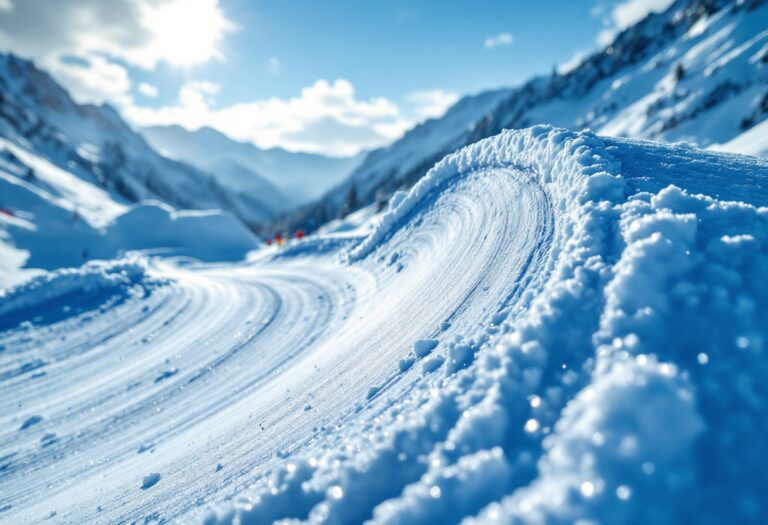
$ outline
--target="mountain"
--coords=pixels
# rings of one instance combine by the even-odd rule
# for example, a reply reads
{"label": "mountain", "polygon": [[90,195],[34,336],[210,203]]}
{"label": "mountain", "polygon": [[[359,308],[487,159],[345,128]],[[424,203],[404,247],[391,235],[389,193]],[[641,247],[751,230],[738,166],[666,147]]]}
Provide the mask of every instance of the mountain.
{"label": "mountain", "polygon": [[271,213],[276,214],[290,210],[295,204],[286,194],[264,178],[258,175],[238,162],[227,159],[223,159],[209,165],[205,171],[213,176],[219,184],[239,194],[246,200],[252,198],[256,200],[257,204],[269,208]]}
{"label": "mountain", "polygon": [[233,140],[217,130],[205,127],[192,132],[176,125],[147,127],[142,130],[143,135],[154,148],[173,158],[183,159],[204,170],[217,173],[221,166],[237,164],[241,174],[250,169],[254,178],[258,176],[265,179],[285,195],[285,204],[295,206],[318,198],[347,177],[362,159],[363,155],[339,158],[300,152],[290,152],[279,148],[260,149],[252,144]]}
{"label": "mountain", "polygon": [[[77,105],[60,86],[31,63],[11,55],[0,55],[0,255],[0,289],[47,270],[78,266],[92,259],[111,259],[134,249],[214,261],[242,259],[247,252],[257,247],[259,239],[244,226],[266,221],[277,211],[251,195],[244,195],[225,188],[210,175],[194,167],[162,157],[124,123],[110,106]],[[171,205],[178,207],[214,211],[176,210]]]}
{"label": "mountain", "polygon": [[164,157],[151,148],[144,138],[132,130],[109,105],[79,105],[46,73],[36,68],[33,63],[9,54],[0,56],[0,136],[85,181],[105,190],[118,201],[131,202],[147,199],[158,199],[179,208],[204,209],[216,208],[229,211],[251,226],[265,221],[276,213],[268,199],[262,200],[258,194],[245,195],[225,187],[209,174],[193,166]]}
{"label": "mountain", "polygon": [[396,189],[410,187],[439,159],[451,151],[509,128],[521,128],[544,122],[574,129],[594,129],[600,134],[676,142],[684,141],[703,147],[757,155],[768,153],[768,129],[765,122],[768,111],[768,11],[765,0],[678,0],[665,13],[653,14],[617,35],[613,42],[568,72],[535,78],[515,89],[490,92],[462,99],[440,119],[429,121],[413,129],[391,146],[371,152],[349,178],[315,202],[274,222],[274,229],[312,228],[349,211],[388,198]]}

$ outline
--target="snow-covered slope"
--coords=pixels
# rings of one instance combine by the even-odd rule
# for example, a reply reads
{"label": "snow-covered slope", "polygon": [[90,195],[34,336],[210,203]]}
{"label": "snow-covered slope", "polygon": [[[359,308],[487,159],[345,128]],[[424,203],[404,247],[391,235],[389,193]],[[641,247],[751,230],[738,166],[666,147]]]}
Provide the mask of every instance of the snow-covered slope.
{"label": "snow-covered slope", "polygon": [[208,166],[207,172],[211,173],[221,185],[228,188],[246,198],[253,196],[256,203],[269,208],[272,214],[276,215],[284,213],[296,205],[284,193],[268,181],[236,161],[226,160],[221,160]]}
{"label": "snow-covered slope", "polygon": [[532,107],[525,107],[517,101],[509,100],[504,127],[516,127],[527,122],[543,122],[575,128],[588,127],[606,135],[654,139],[672,142],[683,141],[706,147],[732,140],[768,117],[768,3],[762,0],[739,1],[679,0],[666,13],[651,16],[620,35],[603,53],[591,57],[570,74],[554,79],[548,87],[556,96],[545,96]]}
{"label": "snow-covered slope", "polygon": [[148,250],[166,255],[184,255],[206,260],[238,260],[257,246],[257,238],[231,215],[220,211],[177,211],[158,201],[143,201],[135,205],[116,199],[105,189],[90,183],[15,144],[0,137],[0,262],[0,289],[14,284],[44,270],[78,266],[91,259],[109,259],[131,250]]}
{"label": "snow-covered slope", "polygon": [[181,520],[214,523],[503,523],[762,523],[768,514],[765,431],[768,409],[765,350],[768,333],[768,162],[759,159],[539,127],[483,140],[444,159],[405,196],[400,193],[372,231],[365,234],[312,237],[281,251],[263,251],[248,264],[176,267],[167,261],[121,260],[52,273],[3,294],[0,304],[0,520],[19,524],[43,521],[100,523]]}
{"label": "snow-covered slope", "polygon": [[215,208],[227,210],[252,225],[266,221],[277,212],[265,201],[261,201],[258,195],[242,195],[221,185],[210,175],[192,166],[163,157],[150,148],[143,138],[128,127],[110,106],[79,105],[47,74],[39,70],[30,62],[11,55],[0,54],[0,136],[33,154],[47,160],[86,182],[104,189],[116,200],[134,202],[144,199],[158,199],[180,208],[204,209]]}
{"label": "snow-covered slope", "polygon": [[768,120],[763,121],[731,140],[723,144],[714,144],[710,148],[717,151],[727,151],[755,156],[768,157]]}
{"label": "snow-covered slope", "polygon": [[768,116],[768,3],[764,0],[678,0],[665,13],[653,14],[617,36],[614,42],[567,73],[536,78],[515,89],[487,93],[461,100],[442,118],[417,127],[390,147],[372,152],[346,182],[331,191],[318,202],[281,221],[283,225],[312,228],[351,209],[385,198],[398,188],[411,186],[439,159],[458,148],[510,128],[522,128],[537,124],[552,124],[574,129],[590,128],[601,134],[677,142],[684,141],[704,147],[742,153],[763,154],[768,146],[763,124]]}
{"label": "snow-covered slope", "polygon": [[217,173],[222,163],[235,164],[252,172],[254,177],[260,177],[267,180],[284,194],[285,207],[298,205],[317,198],[347,177],[361,161],[361,156],[337,158],[314,154],[291,152],[277,148],[262,150],[249,143],[238,142],[211,128],[202,128],[196,131],[188,131],[179,126],[155,126],[142,129],[142,133],[153,147],[175,158],[183,159],[207,171]]}

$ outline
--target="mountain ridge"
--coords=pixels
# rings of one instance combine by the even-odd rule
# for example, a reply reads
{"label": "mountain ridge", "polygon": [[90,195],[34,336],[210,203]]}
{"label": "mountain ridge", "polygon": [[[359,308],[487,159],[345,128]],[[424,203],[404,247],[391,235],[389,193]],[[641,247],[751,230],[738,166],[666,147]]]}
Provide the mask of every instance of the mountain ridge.
{"label": "mountain ridge", "polygon": [[244,196],[219,184],[213,175],[191,165],[164,157],[157,152],[121,118],[117,110],[110,105],[79,104],[46,72],[37,68],[33,62],[9,53],[0,55],[0,136],[47,159],[84,180],[109,191],[119,200],[134,202],[146,199],[158,199],[179,208],[200,209],[220,208],[231,212],[251,227],[267,220],[275,213],[267,203],[259,202],[258,196]]}
{"label": "mountain ridge", "polygon": [[317,198],[346,177],[361,160],[362,154],[349,157],[335,157],[305,152],[293,152],[280,148],[261,149],[249,142],[235,140],[218,130],[205,126],[193,131],[188,130],[178,125],[154,126],[142,128],[141,133],[153,147],[174,157],[183,159],[202,169],[212,171],[214,166],[224,160],[237,163],[268,182],[284,194],[287,206],[302,204]]}
{"label": "mountain ridge", "polygon": [[[678,0],[662,13],[653,13],[618,34],[611,44],[589,56],[567,73],[536,77],[516,88],[512,88],[492,107],[482,106],[468,116],[461,130],[450,123],[451,114],[489,92],[461,99],[444,117],[422,124],[388,147],[371,152],[349,178],[327,193],[318,201],[277,219],[271,226],[273,230],[313,229],[326,221],[363,206],[384,201],[396,190],[410,187],[439,159],[458,148],[508,129],[524,128],[539,123],[547,123],[574,129],[593,129],[601,134],[677,142],[685,141],[716,149],[721,144],[732,143],[742,134],[761,124],[768,114],[768,24],[768,10],[765,0]],[[768,152],[768,140],[742,140],[742,153],[763,154]],[[432,143],[426,145],[420,134],[432,133]]]}

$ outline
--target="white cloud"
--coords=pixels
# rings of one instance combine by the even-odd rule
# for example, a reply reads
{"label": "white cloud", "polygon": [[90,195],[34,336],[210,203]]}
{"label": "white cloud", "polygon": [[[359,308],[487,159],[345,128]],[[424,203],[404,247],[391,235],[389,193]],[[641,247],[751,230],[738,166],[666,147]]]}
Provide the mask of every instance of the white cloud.
{"label": "white cloud", "polygon": [[13,9],[13,5],[12,0],[0,0],[0,11],[9,11]]}
{"label": "white cloud", "polygon": [[672,4],[674,0],[623,0],[614,6],[610,11],[609,16],[605,16],[606,9],[604,4],[597,4],[591,8],[590,14],[595,17],[602,17],[605,27],[598,34],[595,41],[602,47],[609,45],[620,31],[640,21],[652,12],[657,13],[663,12]]}
{"label": "white cloud", "polygon": [[195,81],[183,85],[179,92],[179,102],[181,106],[185,108],[207,110],[209,105],[213,103],[213,96],[217,94],[220,90],[220,86],[214,83],[205,81]]}
{"label": "white cloud", "polygon": [[[217,0],[74,0],[24,0],[10,4],[12,9],[0,9],[0,47],[34,59],[42,66],[47,69],[79,99],[94,95],[95,100],[104,99],[114,95],[118,67],[124,69],[123,63],[152,71],[161,61],[176,67],[188,67],[217,59],[222,61],[221,43],[225,35],[236,27],[227,19]],[[75,57],[90,66],[79,70],[79,75],[73,75],[73,63],[62,62],[62,57]],[[131,84],[120,81],[125,91],[119,97],[126,97]],[[105,89],[101,92],[96,92],[100,86]]]}
{"label": "white cloud", "polygon": [[13,5],[13,9],[0,15],[0,41],[4,47],[38,59],[65,54],[78,56],[96,54],[107,55],[145,69],[152,69],[161,61],[176,66],[189,66],[223,58],[220,48],[222,38],[236,27],[227,18],[219,5],[219,0],[77,0],[25,0]]}
{"label": "white cloud", "polygon": [[138,91],[143,95],[147,97],[151,98],[158,97],[159,91],[157,87],[151,84],[143,82],[138,85]]}
{"label": "white cloud", "polygon": [[456,99],[456,95],[438,90],[416,92],[405,97],[409,107],[404,109],[385,98],[358,99],[352,84],[343,78],[332,82],[320,80],[302,90],[299,96],[286,99],[276,97],[214,108],[212,98],[218,91],[218,85],[207,82],[188,83],[180,90],[177,104],[160,108],[130,106],[124,111],[127,118],[138,126],[179,124],[189,129],[210,126],[236,139],[250,141],[263,148],[280,147],[295,151],[305,151],[337,155],[352,155],[362,150],[386,145],[399,137],[417,122],[443,112]]}
{"label": "white cloud", "polygon": [[415,118],[419,120],[431,118],[437,118],[443,116],[448,109],[458,101],[459,97],[455,92],[446,91],[438,89],[413,92],[406,96],[406,101],[411,105]]}
{"label": "white cloud", "polygon": [[672,4],[674,0],[627,0],[615,6],[612,11],[611,16],[619,29],[624,29],[643,19],[652,12],[658,13],[664,11]]}
{"label": "white cloud", "polygon": [[500,46],[508,46],[513,44],[514,38],[512,34],[507,32],[504,32],[497,35],[489,37],[484,40],[484,46],[487,48],[494,48]]}
{"label": "white cloud", "polygon": [[275,57],[271,57],[268,62],[268,66],[271,74],[275,76],[279,75],[282,70],[282,64],[279,59]]}

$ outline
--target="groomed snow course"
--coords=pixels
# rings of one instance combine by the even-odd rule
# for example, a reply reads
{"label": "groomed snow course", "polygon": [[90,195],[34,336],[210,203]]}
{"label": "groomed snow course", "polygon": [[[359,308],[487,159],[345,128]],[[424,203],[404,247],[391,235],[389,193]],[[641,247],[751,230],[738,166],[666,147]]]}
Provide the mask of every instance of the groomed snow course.
{"label": "groomed snow course", "polygon": [[[511,178],[530,191],[543,193],[546,211],[536,256],[495,311],[489,311],[486,322],[443,341],[416,367],[417,356],[400,363],[400,377],[409,387],[373,391],[372,400],[313,440],[311,446],[283,456],[282,465],[230,502],[201,509],[189,516],[207,523],[481,523],[760,523],[768,514],[767,432],[768,406],[766,339],[768,324],[768,164],[746,157],[705,153],[682,146],[663,146],[539,126],[527,130],[509,131],[470,146],[444,159],[383,217],[376,230],[345,255],[349,265],[365,267],[389,258],[400,235],[417,233],[450,208],[441,198],[459,188],[488,182],[481,174]],[[524,216],[532,211],[510,201],[508,213]]]}

